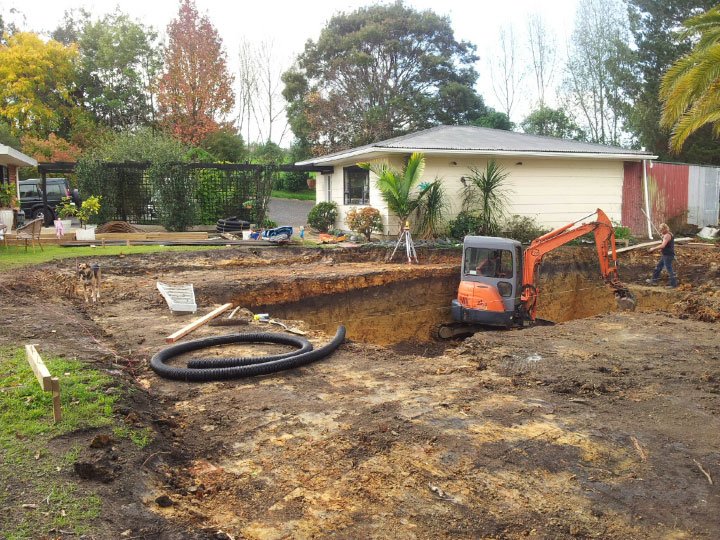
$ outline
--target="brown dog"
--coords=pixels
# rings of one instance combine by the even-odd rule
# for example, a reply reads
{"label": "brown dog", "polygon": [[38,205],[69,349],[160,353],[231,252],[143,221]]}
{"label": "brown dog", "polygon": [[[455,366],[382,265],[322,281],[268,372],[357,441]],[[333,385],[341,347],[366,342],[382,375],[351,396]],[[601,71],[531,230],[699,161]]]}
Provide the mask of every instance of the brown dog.
{"label": "brown dog", "polygon": [[79,280],[83,287],[83,291],[85,302],[88,302],[88,289],[90,289],[90,295],[93,301],[96,302],[100,295],[101,272],[99,264],[76,263],[77,267],[77,273]]}

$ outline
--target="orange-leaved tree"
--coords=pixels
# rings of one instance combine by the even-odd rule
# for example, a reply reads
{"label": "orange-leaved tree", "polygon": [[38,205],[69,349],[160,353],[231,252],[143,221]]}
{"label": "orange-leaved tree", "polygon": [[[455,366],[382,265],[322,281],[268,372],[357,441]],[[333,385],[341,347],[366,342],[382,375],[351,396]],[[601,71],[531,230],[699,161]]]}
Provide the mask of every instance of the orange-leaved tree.
{"label": "orange-leaved tree", "polygon": [[185,142],[196,146],[211,133],[219,130],[234,106],[233,77],[227,70],[227,56],[218,33],[207,17],[199,14],[193,0],[181,0],[178,16],[168,25],[169,44],[166,51],[165,70],[158,82],[158,107],[165,129]]}
{"label": "orange-leaved tree", "polygon": [[29,136],[22,137],[22,149],[25,154],[31,156],[39,162],[73,162],[78,160],[82,154],[82,150],[77,146],[66,140],[51,133],[47,139],[36,138]]}

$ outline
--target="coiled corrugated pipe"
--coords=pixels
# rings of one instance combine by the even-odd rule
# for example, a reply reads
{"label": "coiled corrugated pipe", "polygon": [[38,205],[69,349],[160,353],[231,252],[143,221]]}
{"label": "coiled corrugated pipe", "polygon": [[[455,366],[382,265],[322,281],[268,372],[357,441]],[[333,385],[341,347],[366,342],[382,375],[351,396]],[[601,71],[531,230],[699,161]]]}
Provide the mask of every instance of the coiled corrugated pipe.
{"label": "coiled corrugated pipe", "polygon": [[[232,379],[267,374],[289,369],[293,369],[313,362],[331,354],[344,341],[346,330],[344,326],[339,326],[335,336],[329,343],[318,349],[313,349],[309,341],[297,336],[280,333],[254,333],[232,334],[198,339],[175,345],[160,351],[153,356],[150,363],[151,367],[158,375],[170,379],[195,382]],[[249,342],[272,343],[297,346],[298,350],[278,355],[255,357],[239,357],[208,359],[193,359],[188,362],[188,368],[167,366],[165,362],[171,358],[187,352],[209,347],[239,342]]]}

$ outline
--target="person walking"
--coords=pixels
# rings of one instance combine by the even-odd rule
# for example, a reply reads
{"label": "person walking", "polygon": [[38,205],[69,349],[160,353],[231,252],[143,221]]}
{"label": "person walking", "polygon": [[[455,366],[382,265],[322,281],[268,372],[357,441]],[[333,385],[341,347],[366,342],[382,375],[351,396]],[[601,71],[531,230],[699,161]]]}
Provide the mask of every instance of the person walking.
{"label": "person walking", "polygon": [[665,222],[660,225],[660,231],[663,236],[661,244],[650,248],[649,252],[660,250],[662,255],[653,273],[652,277],[645,281],[651,284],[656,284],[664,266],[669,276],[669,283],[668,288],[676,288],[678,284],[675,274],[672,267],[672,262],[675,257],[675,245],[674,236]]}

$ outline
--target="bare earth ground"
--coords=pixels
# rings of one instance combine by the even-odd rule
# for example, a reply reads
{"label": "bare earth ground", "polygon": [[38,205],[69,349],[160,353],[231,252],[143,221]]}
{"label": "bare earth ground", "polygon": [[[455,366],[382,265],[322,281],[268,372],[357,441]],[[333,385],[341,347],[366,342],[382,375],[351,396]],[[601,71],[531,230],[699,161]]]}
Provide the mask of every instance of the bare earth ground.
{"label": "bare earth ground", "polygon": [[[228,250],[103,259],[104,287],[100,304],[88,305],[64,289],[75,263],[68,261],[2,276],[0,296],[6,306],[0,326],[0,344],[18,346],[35,341],[41,351],[77,356],[115,375],[118,387],[131,386],[119,413],[129,424],[153,429],[155,441],[142,451],[126,441],[99,451],[87,446],[96,432],[82,432],[55,441],[57,452],[79,442],[83,461],[110,464],[112,483],[78,479],[70,469],[67,477],[101,496],[105,510],[93,538],[115,538],[130,528],[132,538],[527,538],[712,539],[720,537],[720,339],[720,257],[716,248],[686,247],[680,249],[678,271],[684,291],[668,291],[642,286],[656,258],[638,250],[621,257],[621,277],[631,282],[645,312],[614,313],[607,291],[596,285],[589,249],[570,249],[547,261],[540,316],[562,320],[563,306],[582,318],[549,327],[487,332],[446,346],[426,342],[426,333],[411,325],[423,305],[439,302],[430,312],[439,316],[457,284],[458,252],[426,252],[421,267],[383,263],[384,254],[370,251]],[[151,355],[166,346],[164,338],[193,319],[170,314],[154,282],[195,283],[201,314],[217,303],[231,300],[250,307],[277,306],[277,313],[302,313],[307,322],[294,322],[318,346],[327,342],[338,322],[348,322],[350,335],[389,347],[350,340],[327,359],[296,370],[244,380],[197,384],[159,379],[146,365]],[[237,327],[202,326],[186,339],[240,331],[276,331],[279,327],[255,323]],[[222,354],[279,350],[275,345],[224,347]],[[173,505],[160,508],[155,499],[167,494]],[[20,503],[23,486],[6,486]],[[391,335],[404,335],[402,344],[390,345]],[[392,313],[392,301],[403,307]],[[370,329],[379,321],[385,330]]]}

